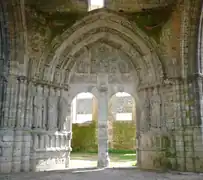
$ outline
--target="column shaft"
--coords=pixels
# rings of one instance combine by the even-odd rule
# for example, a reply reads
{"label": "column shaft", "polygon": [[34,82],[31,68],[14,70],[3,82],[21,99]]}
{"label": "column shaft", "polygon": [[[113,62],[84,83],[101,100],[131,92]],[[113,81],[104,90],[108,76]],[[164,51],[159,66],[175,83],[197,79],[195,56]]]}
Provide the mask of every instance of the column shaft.
{"label": "column shaft", "polygon": [[105,92],[100,91],[99,93],[98,106],[98,167],[108,167],[109,165],[108,147],[108,91],[103,91]]}

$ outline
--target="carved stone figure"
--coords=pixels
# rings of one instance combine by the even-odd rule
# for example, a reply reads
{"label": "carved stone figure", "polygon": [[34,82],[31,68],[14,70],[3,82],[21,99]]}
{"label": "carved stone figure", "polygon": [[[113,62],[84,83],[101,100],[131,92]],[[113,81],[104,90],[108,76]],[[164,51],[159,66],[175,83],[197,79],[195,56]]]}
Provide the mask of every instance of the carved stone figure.
{"label": "carved stone figure", "polygon": [[150,113],[151,117],[151,123],[152,127],[156,127],[157,128],[161,127],[161,120],[160,122],[161,118],[160,116],[161,114],[160,112],[161,108],[160,110],[161,100],[160,95],[158,93],[156,87],[153,92],[153,96],[150,99],[150,103],[151,115]]}
{"label": "carved stone figure", "polygon": [[48,129],[56,129],[57,127],[58,114],[57,109],[58,101],[58,97],[53,97],[49,96],[48,99]]}
{"label": "carved stone figure", "polygon": [[42,99],[42,116],[41,127],[44,128],[47,126],[47,98],[45,97],[43,98]]}
{"label": "carved stone figure", "polygon": [[60,83],[60,80],[61,76],[60,78],[61,75],[59,70],[57,69],[54,76],[54,80],[56,83]]}
{"label": "carved stone figure", "polygon": [[147,132],[149,129],[150,125],[149,122],[150,124],[149,119],[149,101],[150,100],[146,99],[145,100],[142,111],[140,117],[140,130],[143,132]]}
{"label": "carved stone figure", "polygon": [[33,122],[34,120],[33,124],[33,128],[39,128],[41,127],[42,117],[42,110],[43,98],[38,96],[34,96],[33,105],[34,105],[33,109],[34,107],[34,115]]}
{"label": "carved stone figure", "polygon": [[67,110],[68,106],[67,108],[67,103],[66,99],[62,98],[60,98],[59,101],[59,129],[62,130],[67,130],[63,128],[67,127],[64,125],[66,123],[66,119],[68,114],[66,113],[68,113]]}

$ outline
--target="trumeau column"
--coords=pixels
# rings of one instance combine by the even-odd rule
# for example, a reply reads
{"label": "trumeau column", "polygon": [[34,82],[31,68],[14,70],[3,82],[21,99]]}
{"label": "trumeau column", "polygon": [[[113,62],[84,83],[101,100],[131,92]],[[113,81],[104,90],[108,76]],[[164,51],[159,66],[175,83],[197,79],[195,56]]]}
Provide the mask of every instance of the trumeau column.
{"label": "trumeau column", "polygon": [[108,147],[108,75],[103,74],[99,74],[98,77],[98,118],[98,164],[97,164],[100,168],[109,166],[109,162]]}

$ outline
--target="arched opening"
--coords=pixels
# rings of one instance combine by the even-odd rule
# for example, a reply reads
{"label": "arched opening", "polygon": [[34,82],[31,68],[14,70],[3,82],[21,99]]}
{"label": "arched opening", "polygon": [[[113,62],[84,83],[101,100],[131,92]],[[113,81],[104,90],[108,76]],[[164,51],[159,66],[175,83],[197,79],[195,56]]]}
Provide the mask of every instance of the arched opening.
{"label": "arched opening", "polygon": [[71,110],[72,132],[72,152],[70,158],[71,159],[70,163],[70,167],[73,168],[77,168],[96,167],[97,163],[97,148],[98,150],[97,141],[97,100],[95,96],[91,93],[84,93],[84,92],[76,95],[72,101],[71,106]]}
{"label": "arched opening", "polygon": [[123,92],[119,92],[115,94],[114,94],[109,101],[108,121],[109,151],[111,166],[116,167],[126,167],[135,166],[136,164],[136,106],[134,98],[129,93]]}
{"label": "arched opening", "polygon": [[[138,163],[142,161],[142,165],[146,167],[149,165],[146,160],[149,156],[149,145],[151,152],[150,156],[154,156],[156,152],[150,147],[153,145],[143,144],[145,134],[149,140],[151,137],[148,132],[152,130],[150,125],[150,121],[160,121],[162,106],[161,108],[160,89],[164,72],[163,71],[161,62],[154,47],[156,46],[155,42],[151,41],[135,24],[130,22],[124,18],[106,9],[101,9],[91,13],[62,34],[60,37],[55,38],[52,42],[53,47],[51,52],[44,62],[45,66],[40,62],[38,66],[44,80],[60,84],[68,88],[67,92],[72,98],[71,94],[79,91],[82,87],[86,88],[84,92],[92,92],[93,87],[97,91],[98,107],[98,167],[108,167],[109,163],[108,154],[108,97],[116,92],[131,92],[136,100],[138,112],[136,112],[138,119],[140,134],[137,145],[139,148],[137,157]],[[149,167],[153,167],[153,161],[150,161]],[[50,73],[50,76],[44,74],[44,72]],[[156,131],[160,131],[157,125]],[[122,88],[128,88],[123,91]]]}

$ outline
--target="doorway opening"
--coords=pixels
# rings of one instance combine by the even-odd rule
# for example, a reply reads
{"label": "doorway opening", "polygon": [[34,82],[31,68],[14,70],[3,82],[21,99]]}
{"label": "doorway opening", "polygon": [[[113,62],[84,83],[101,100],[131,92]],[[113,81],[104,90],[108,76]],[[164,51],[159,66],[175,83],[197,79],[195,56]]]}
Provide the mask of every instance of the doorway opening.
{"label": "doorway opening", "polygon": [[70,158],[70,168],[83,168],[96,167],[97,165],[97,153],[98,149],[97,140],[97,100],[93,94],[89,93],[80,93],[75,96],[75,97],[72,102],[71,107],[72,129],[72,143],[71,141],[72,150]]}
{"label": "doorway opening", "polygon": [[108,126],[109,152],[110,160],[112,168],[113,167],[131,167],[136,166],[137,159],[136,154],[136,106],[134,98],[129,94],[125,92],[119,92],[114,95],[111,98],[109,102]]}

